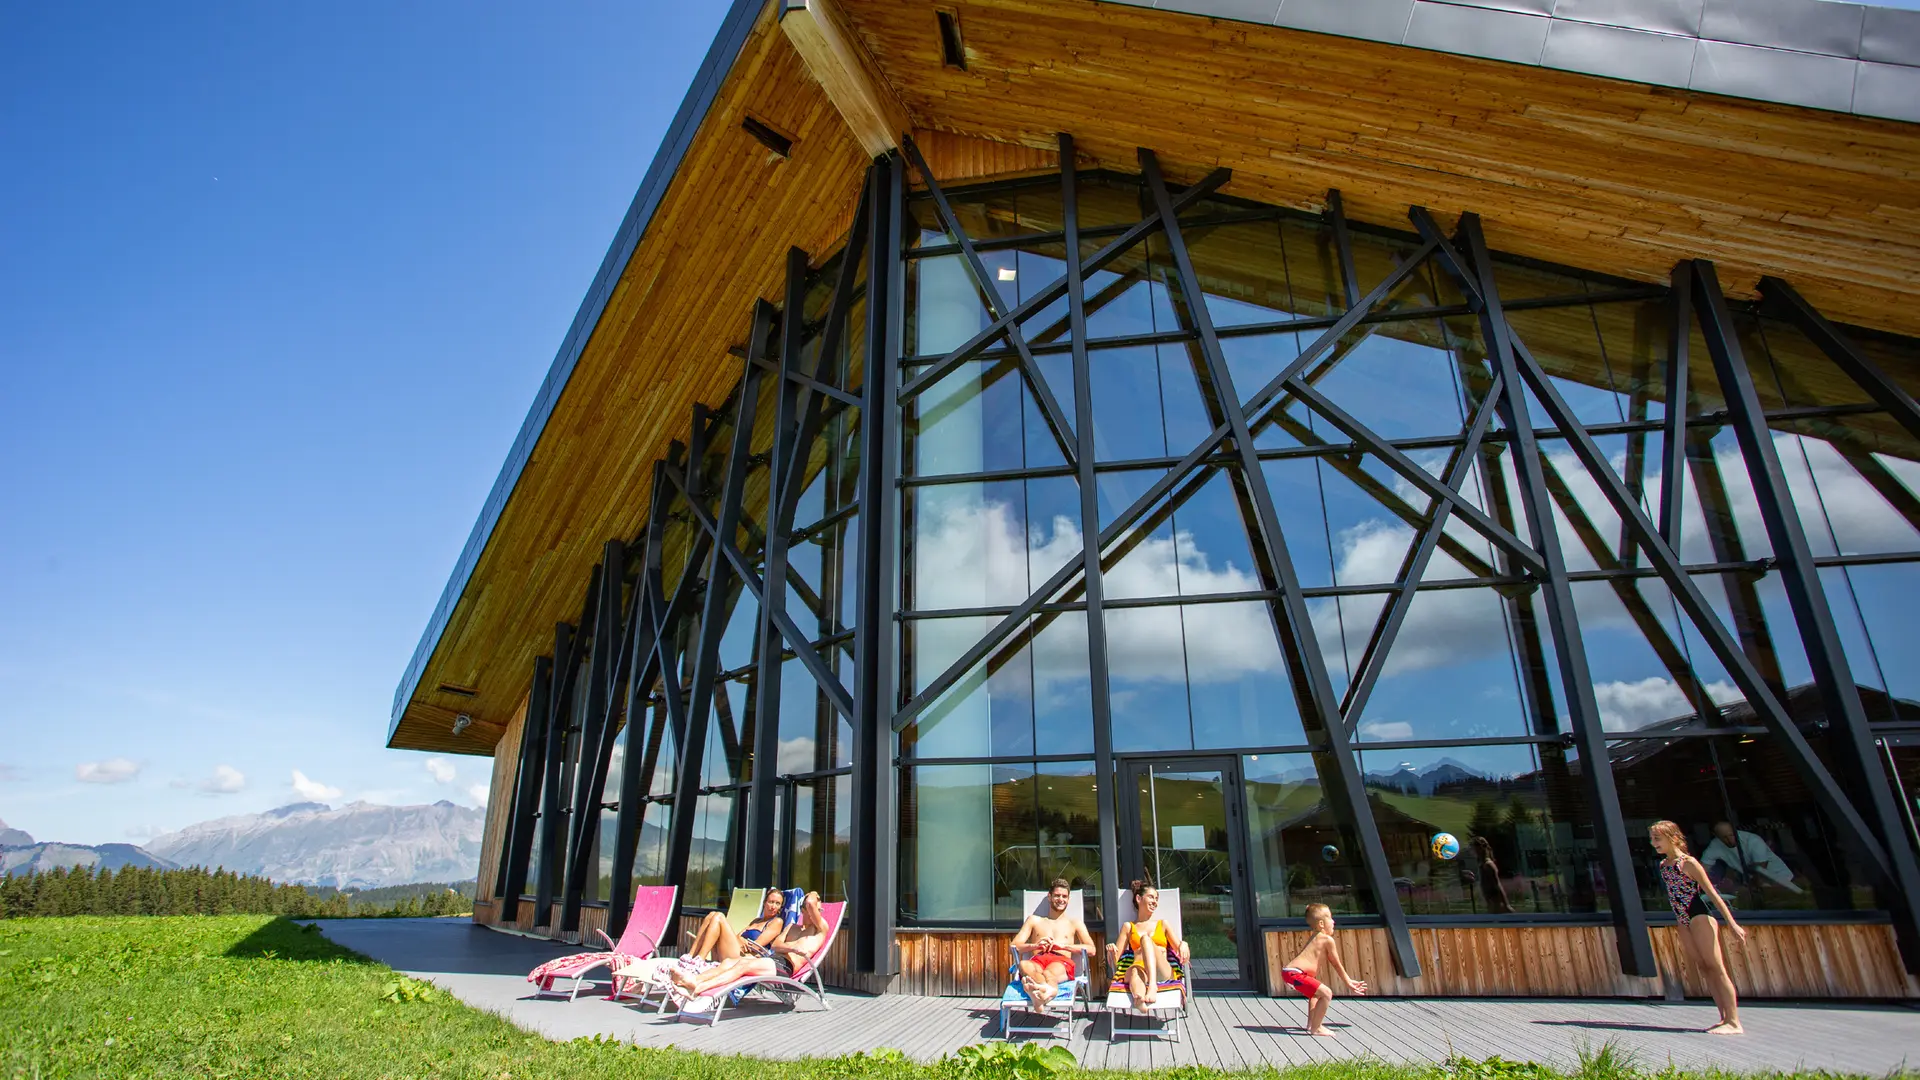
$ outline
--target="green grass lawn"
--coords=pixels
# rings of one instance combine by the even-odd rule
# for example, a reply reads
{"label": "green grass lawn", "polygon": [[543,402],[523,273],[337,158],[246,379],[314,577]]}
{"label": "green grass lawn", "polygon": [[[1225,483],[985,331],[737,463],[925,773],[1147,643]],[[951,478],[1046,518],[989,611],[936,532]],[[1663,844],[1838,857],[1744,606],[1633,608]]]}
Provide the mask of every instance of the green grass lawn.
{"label": "green grass lawn", "polygon": [[[783,1063],[582,1041],[555,1044],[413,982],[283,919],[258,916],[19,919],[0,921],[0,1080],[79,1077],[438,1078],[732,1078],[743,1080],[1008,1077],[1038,1075],[1039,1061],[1016,1075],[1011,1062],[950,1060],[927,1067],[877,1056]],[[1356,1064],[1289,1070],[1285,1080],[1550,1080],[1553,1072],[1497,1062],[1422,1069]],[[1604,1060],[1586,1069],[1586,1080],[1629,1080],[1630,1072]],[[1221,1075],[1189,1067],[1162,1074],[1189,1080]]]}

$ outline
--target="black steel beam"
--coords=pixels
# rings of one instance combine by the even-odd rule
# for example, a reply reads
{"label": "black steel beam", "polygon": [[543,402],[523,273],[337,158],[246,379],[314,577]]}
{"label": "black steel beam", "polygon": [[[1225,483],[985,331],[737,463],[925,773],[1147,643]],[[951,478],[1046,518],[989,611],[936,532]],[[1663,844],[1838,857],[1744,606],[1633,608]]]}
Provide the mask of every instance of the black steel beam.
{"label": "black steel beam", "polygon": [[1610,758],[1549,495],[1525,395],[1517,392],[1522,378],[1501,304],[1493,265],[1477,216],[1468,214],[1461,221],[1475,273],[1471,291],[1477,293],[1484,344],[1496,370],[1514,392],[1505,393],[1500,406],[1512,441],[1517,488],[1526,511],[1531,541],[1547,568],[1539,592],[1558,665],[1563,699],[1584,766],[1582,773],[1616,933],[1616,948],[1622,972],[1645,977],[1658,975],[1612,772]]}
{"label": "black steel beam", "polygon": [[1659,515],[1660,532],[1676,552],[1682,548],[1683,490],[1687,435],[1687,418],[1690,408],[1689,350],[1692,324],[1692,264],[1684,260],[1676,265],[1671,275],[1671,324],[1665,377],[1666,411],[1664,429],[1662,487]]}
{"label": "black steel beam", "polygon": [[800,388],[818,381],[796,382],[787,377],[799,374],[804,344],[804,304],[808,282],[809,255],[797,247],[788,251],[778,359],[774,427],[766,497],[764,568],[765,574],[756,633],[755,738],[748,805],[749,823],[741,884],[747,886],[776,885],[773,874],[778,825],[774,795],[778,766],[782,665],[781,639],[770,616],[770,609],[785,609],[791,520],[782,520],[783,482],[798,448],[798,401]]}
{"label": "black steel beam", "polygon": [[854,922],[850,965],[854,971],[885,976],[898,970],[894,935],[897,901],[896,739],[890,722],[896,702],[896,563],[900,546],[898,502],[898,364],[903,328],[903,263],[899,256],[905,195],[904,166],[896,156],[877,158],[870,171],[866,356],[861,419],[854,669],[851,824],[847,889]]}
{"label": "black steel beam", "polygon": [[1350,309],[1357,305],[1361,296],[1348,226],[1344,211],[1342,198],[1338,189],[1330,189],[1327,195],[1326,219],[1330,223],[1335,241],[1346,307]]}
{"label": "black steel beam", "polygon": [[616,727],[610,714],[613,704],[613,679],[627,652],[620,645],[625,547],[618,539],[604,543],[602,564],[595,573],[599,581],[585,691],[587,695],[572,809],[562,903],[562,933],[577,933],[586,876],[597,870],[594,842],[598,835],[600,794],[606,777]]}
{"label": "black steel beam", "polygon": [[[1082,579],[1086,610],[1098,830],[1100,851],[1099,903],[1102,916],[1097,930],[1104,940],[1115,940],[1120,928],[1115,903],[1120,891],[1115,800],[1118,789],[1112,750],[1109,658],[1103,606],[1104,596],[1100,549],[1097,544],[1083,545]],[[1085,281],[1077,258],[1066,259],[1069,334],[1072,348],[1078,483],[1083,537],[1087,525],[1099,521],[1090,362],[1087,347]],[[1066,251],[1076,256],[1080,249],[1076,155],[1073,137],[1062,132],[1058,137]]]}
{"label": "black steel beam", "polygon": [[577,636],[573,625],[559,622],[555,629],[555,668],[544,767],[545,775],[538,840],[541,853],[539,878],[533,883],[535,902],[535,925],[551,926],[551,907],[563,859],[565,833],[563,788],[573,740],[569,736],[571,705],[578,666],[576,652]]}
{"label": "black steel beam", "polygon": [[[949,204],[944,192],[924,160],[910,135],[903,140],[905,153],[922,179],[939,215],[960,248],[969,271],[987,306],[989,315],[997,320],[1007,315],[1007,308],[995,282],[974,248],[972,241]],[[1005,329],[1007,340],[1018,356],[1021,368],[1067,464],[1073,467],[1077,459],[1075,436],[1055,395],[1038,366],[1018,320],[1008,322]],[[1068,262],[1077,261],[1078,250],[1069,253]]]}
{"label": "black steel beam", "polygon": [[[921,368],[901,386],[898,396],[902,401],[910,400],[1006,334],[1007,329],[1064,297],[1067,285],[1064,273],[1061,278],[1015,306],[959,347],[931,365]],[[1095,273],[1153,232],[1161,224],[1157,214],[1149,214],[1081,263],[1082,275]],[[1216,190],[1231,178],[1230,169],[1215,170],[1174,198],[1175,211],[1182,209]]]}
{"label": "black steel beam", "polygon": [[1154,153],[1142,148],[1138,155],[1185,301],[1182,307],[1195,330],[1215,409],[1224,419],[1239,459],[1242,500],[1253,505],[1259,551],[1280,594],[1276,625],[1294,673],[1294,689],[1309,732],[1316,726],[1324,731],[1330,747],[1319,763],[1333,765],[1321,778],[1337,817],[1353,830],[1368,883],[1388,932],[1397,969],[1403,977],[1417,977],[1421,970],[1393,878],[1325,664],[1264,473],[1256,453],[1248,419],[1222,351],[1169,194]]}
{"label": "black steel beam", "polygon": [[[685,736],[681,743],[666,860],[676,883],[685,885],[700,787],[708,722],[719,664],[719,647],[726,628],[728,588],[726,555],[739,522],[761,381],[753,360],[765,354],[777,314],[776,310],[763,300],[755,303],[736,403],[732,436],[726,459],[717,520],[710,528],[713,537],[688,693]],[[688,503],[697,518],[704,518],[704,509],[694,497],[689,478]],[[690,476],[701,467],[698,458],[691,458],[687,466]],[[685,573],[692,574],[696,568],[690,565]]]}
{"label": "black steel beam", "polygon": [[1764,275],[1759,282],[1760,295],[1770,311],[1781,314],[1793,323],[1915,438],[1920,438],[1920,403],[1850,341],[1783,279]]}
{"label": "black steel beam", "polygon": [[552,669],[551,657],[536,658],[523,730],[520,763],[511,814],[499,898],[502,905],[513,904],[512,912],[502,906],[501,921],[515,921],[521,896],[525,892],[529,860],[534,840],[541,779],[544,773],[545,743],[550,720]]}
{"label": "black steel beam", "polygon": [[[921,712],[995,649],[1036,611],[1079,576],[1082,567],[1070,560],[990,629],[987,634],[903,706],[893,717],[894,731],[904,730]],[[1247,401],[1244,411],[1250,431],[1259,429],[1268,411],[1283,404],[1279,397],[1288,382],[1329,352],[1355,326],[1363,322],[1375,304],[1387,296],[1434,249],[1430,242],[1363,297],[1359,305],[1345,313],[1290,364]],[[1186,480],[1231,435],[1232,426],[1221,423],[1124,510],[1114,516],[1100,532],[1097,542],[1101,551],[1118,540],[1158,502]],[[1158,221],[1158,212],[1148,214],[1148,220]]]}
{"label": "black steel beam", "polygon": [[[1886,853],[1880,864],[1879,901],[1890,909],[1908,971],[1920,973],[1920,867],[1912,848],[1899,840],[1905,823],[1880,763],[1864,707],[1783,470],[1730,313],[1722,297],[1712,263],[1696,259],[1693,278],[1702,329],[1741,449],[1830,730],[1831,746],[1866,812],[1859,815],[1877,827]],[[1845,342],[1782,281],[1774,286],[1775,295],[1804,314],[1816,331],[1823,326],[1844,353]],[[1875,374],[1835,357],[1877,400],[1892,384],[1873,385],[1864,380]]]}

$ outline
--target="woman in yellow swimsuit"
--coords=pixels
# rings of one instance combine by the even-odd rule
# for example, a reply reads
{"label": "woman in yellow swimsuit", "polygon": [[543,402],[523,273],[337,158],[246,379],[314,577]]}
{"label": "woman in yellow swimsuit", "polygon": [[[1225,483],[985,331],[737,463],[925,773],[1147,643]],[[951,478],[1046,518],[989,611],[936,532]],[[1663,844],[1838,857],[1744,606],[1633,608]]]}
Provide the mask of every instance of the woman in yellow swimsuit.
{"label": "woman in yellow swimsuit", "polygon": [[1136,1008],[1145,1009],[1153,1006],[1159,983],[1171,979],[1173,972],[1168,958],[1170,952],[1181,957],[1183,965],[1190,963],[1189,946],[1164,922],[1157,918],[1158,890],[1146,881],[1136,880],[1131,883],[1130,890],[1134,898],[1136,918],[1123,926],[1119,941],[1107,945],[1109,968],[1118,964],[1122,942],[1134,953],[1135,963],[1127,972],[1128,992]]}

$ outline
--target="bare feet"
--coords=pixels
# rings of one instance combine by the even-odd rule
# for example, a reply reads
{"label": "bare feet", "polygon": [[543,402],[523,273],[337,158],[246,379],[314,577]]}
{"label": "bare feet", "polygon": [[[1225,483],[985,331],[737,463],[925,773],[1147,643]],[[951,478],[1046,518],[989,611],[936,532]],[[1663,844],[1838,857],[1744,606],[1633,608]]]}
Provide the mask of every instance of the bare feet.
{"label": "bare feet", "polygon": [[1309,1028],[1308,1034],[1313,1036],[1322,1037],[1337,1037],[1335,1033],[1323,1027]]}
{"label": "bare feet", "polygon": [[1706,1029],[1706,1034],[1719,1035],[1739,1035],[1744,1034],[1744,1029],[1739,1023],[1723,1021]]}

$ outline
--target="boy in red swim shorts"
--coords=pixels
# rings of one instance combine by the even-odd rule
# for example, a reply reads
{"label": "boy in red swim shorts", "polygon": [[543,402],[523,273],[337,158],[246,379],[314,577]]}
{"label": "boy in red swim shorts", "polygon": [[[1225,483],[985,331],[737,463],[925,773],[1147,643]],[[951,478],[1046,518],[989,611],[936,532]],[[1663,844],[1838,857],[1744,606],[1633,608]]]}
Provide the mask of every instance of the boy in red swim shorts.
{"label": "boy in red swim shorts", "polygon": [[1317,903],[1307,906],[1306,916],[1313,934],[1301,951],[1281,972],[1281,980],[1287,986],[1310,1000],[1308,1034],[1329,1037],[1335,1034],[1325,1028],[1324,1022],[1333,994],[1332,988],[1322,983],[1319,976],[1323,964],[1330,966],[1333,973],[1356,995],[1365,995],[1367,985],[1348,976],[1340,959],[1334,937],[1335,922],[1327,905]]}

